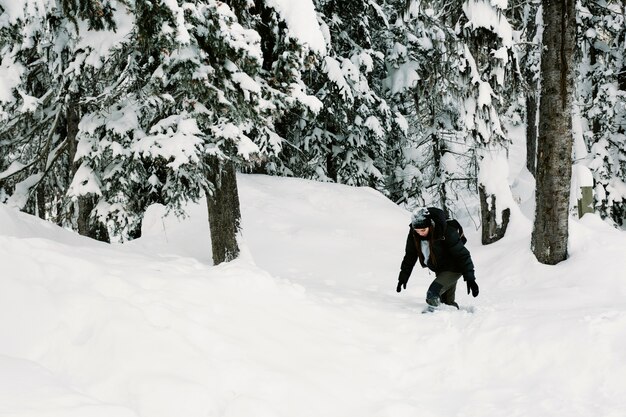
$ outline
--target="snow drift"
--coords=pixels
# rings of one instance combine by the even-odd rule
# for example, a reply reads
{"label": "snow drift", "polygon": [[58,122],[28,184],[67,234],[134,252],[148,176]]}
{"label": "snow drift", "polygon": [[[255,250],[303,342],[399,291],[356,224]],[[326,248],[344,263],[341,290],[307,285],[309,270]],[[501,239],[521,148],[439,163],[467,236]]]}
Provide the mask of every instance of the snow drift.
{"label": "snow drift", "polygon": [[105,245],[81,237],[0,205],[0,416],[163,417],[184,416],[283,417],[528,416],[626,416],[626,296],[626,235],[613,229],[591,214],[571,223],[570,259],[556,266],[539,265],[529,251],[530,221],[515,209],[509,234],[499,243],[483,247],[469,219],[463,219],[482,292],[476,300],[466,295],[463,285],[457,289],[457,301],[466,309],[422,315],[424,293],[433,276],[415,269],[405,293],[394,292],[410,215],[370,189],[249,175],[239,176],[243,215],[243,257],[228,264],[212,267],[206,213],[203,205],[191,206],[188,220],[162,219],[156,207],[147,218],[142,239],[125,245]]}

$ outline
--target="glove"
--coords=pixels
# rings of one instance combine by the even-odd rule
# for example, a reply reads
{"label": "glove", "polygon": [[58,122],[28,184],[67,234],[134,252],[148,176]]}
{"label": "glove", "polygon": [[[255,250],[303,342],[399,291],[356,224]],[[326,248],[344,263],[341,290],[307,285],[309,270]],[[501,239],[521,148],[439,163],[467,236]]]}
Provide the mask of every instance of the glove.
{"label": "glove", "polygon": [[406,289],[406,287],[408,280],[408,276],[406,276],[401,272],[398,279],[398,282],[396,290],[399,294],[400,293],[402,288]]}
{"label": "glove", "polygon": [[473,297],[477,297],[479,293],[479,288],[475,280],[468,280],[467,282],[466,280],[467,288],[467,292],[469,296],[470,292],[471,291]]}

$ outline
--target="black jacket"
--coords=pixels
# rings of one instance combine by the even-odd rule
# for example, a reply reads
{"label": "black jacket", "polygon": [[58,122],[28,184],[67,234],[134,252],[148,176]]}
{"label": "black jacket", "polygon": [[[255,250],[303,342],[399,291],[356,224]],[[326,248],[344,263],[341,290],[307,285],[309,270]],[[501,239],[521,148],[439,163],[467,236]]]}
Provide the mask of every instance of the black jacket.
{"label": "black jacket", "polygon": [[422,267],[427,267],[435,273],[446,271],[462,273],[465,281],[475,280],[474,267],[470,253],[461,240],[458,231],[453,227],[447,227],[445,215],[443,211],[437,208],[430,207],[428,209],[434,222],[433,234],[434,238],[431,256],[425,265],[418,256],[417,245],[420,245],[422,240],[428,240],[429,237],[422,238],[415,232],[411,226],[407,238],[405,251],[405,255],[401,264],[401,271],[399,277],[400,282],[406,282],[411,274],[415,264],[419,259]]}

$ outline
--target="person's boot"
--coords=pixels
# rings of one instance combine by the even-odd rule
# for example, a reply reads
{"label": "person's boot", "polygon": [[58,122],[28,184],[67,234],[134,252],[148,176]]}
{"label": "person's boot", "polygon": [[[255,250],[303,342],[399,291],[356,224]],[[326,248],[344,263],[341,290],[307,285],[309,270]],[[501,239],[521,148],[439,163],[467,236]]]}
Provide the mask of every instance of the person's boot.
{"label": "person's boot", "polygon": [[442,285],[436,282],[433,282],[428,289],[426,296],[426,303],[431,306],[435,307],[440,305],[441,301],[440,296],[440,292],[443,287]]}
{"label": "person's boot", "polygon": [[436,307],[440,305],[440,299],[438,296],[430,297],[428,297],[427,295],[426,302],[429,306]]}

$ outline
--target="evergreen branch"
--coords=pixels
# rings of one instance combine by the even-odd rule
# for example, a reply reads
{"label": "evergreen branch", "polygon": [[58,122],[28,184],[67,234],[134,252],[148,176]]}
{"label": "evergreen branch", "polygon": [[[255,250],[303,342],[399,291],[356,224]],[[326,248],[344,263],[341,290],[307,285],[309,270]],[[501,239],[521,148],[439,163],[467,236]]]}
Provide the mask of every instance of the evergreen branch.
{"label": "evergreen branch", "polygon": [[23,172],[35,165],[35,164],[39,162],[39,158],[37,158],[29,163],[29,164],[24,166],[8,175],[4,176],[0,172],[0,184],[13,177],[18,174]]}
{"label": "evergreen branch", "polygon": [[126,65],[118,77],[115,83],[108,90],[103,92],[97,96],[86,97],[80,100],[78,104],[88,104],[95,101],[97,102],[101,102],[105,101],[108,97],[114,96],[116,93],[129,79],[128,75],[130,71],[132,61],[132,57],[130,55],[128,59]]}
{"label": "evergreen branch", "polygon": [[[467,158],[471,158],[474,156],[470,154],[470,155],[449,150],[446,149],[445,153],[449,153],[463,157]],[[458,142],[457,144],[459,144]]]}
{"label": "evergreen branch", "polygon": [[43,173],[41,179],[31,188],[35,188],[43,181],[54,166],[54,164],[63,153],[63,152],[69,143],[69,139],[66,137],[64,141],[59,144],[59,146],[50,154],[54,154],[53,159],[47,159],[48,162],[46,168]]}
{"label": "evergreen branch", "polygon": [[[62,155],[69,142],[67,138],[54,150],[54,157],[48,161],[48,165],[41,175],[39,179],[29,187],[27,193],[28,195],[32,194],[33,190],[36,190],[43,181],[51,171],[54,166],[54,162]],[[27,166],[6,177],[9,178],[16,174],[16,173],[24,171],[26,168],[31,167],[41,160],[42,156],[38,157]]]}
{"label": "evergreen branch", "polygon": [[[57,110],[56,115],[48,134],[46,139],[45,144],[42,149],[37,152],[38,156],[29,163],[25,165],[21,168],[6,176],[1,179],[6,180],[15,176],[31,168],[41,162],[45,157],[47,162],[47,151],[50,147],[51,142],[60,117],[61,112]],[[35,131],[39,126],[31,130],[31,133]],[[22,136],[26,139],[26,143],[28,140],[28,136]],[[40,180],[35,185],[39,184]]]}
{"label": "evergreen branch", "polygon": [[[600,9],[615,15],[618,16],[624,16],[625,12],[624,11],[620,12],[611,9],[603,5],[596,1],[592,0],[590,0],[589,3]],[[589,13],[590,16],[595,16],[593,13]]]}
{"label": "evergreen branch", "polygon": [[475,181],[478,179],[475,177],[461,177],[457,178],[446,178],[446,181]]}

